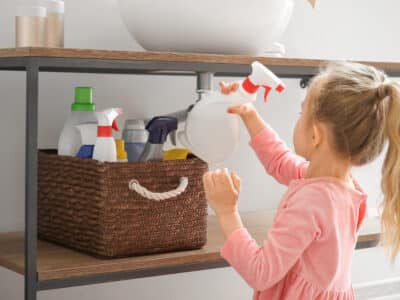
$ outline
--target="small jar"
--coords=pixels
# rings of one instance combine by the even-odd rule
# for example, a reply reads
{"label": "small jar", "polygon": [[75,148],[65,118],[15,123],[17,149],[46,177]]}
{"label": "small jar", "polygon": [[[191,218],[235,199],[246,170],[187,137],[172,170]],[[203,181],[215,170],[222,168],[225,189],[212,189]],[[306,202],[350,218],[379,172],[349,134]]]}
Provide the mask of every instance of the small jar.
{"label": "small jar", "polygon": [[37,6],[20,6],[17,8],[16,23],[16,47],[44,47],[45,30],[46,14],[47,12],[45,7]]}
{"label": "small jar", "polygon": [[47,47],[64,48],[64,2],[60,0],[41,0],[41,5],[47,9],[47,14],[45,26],[45,46]]}

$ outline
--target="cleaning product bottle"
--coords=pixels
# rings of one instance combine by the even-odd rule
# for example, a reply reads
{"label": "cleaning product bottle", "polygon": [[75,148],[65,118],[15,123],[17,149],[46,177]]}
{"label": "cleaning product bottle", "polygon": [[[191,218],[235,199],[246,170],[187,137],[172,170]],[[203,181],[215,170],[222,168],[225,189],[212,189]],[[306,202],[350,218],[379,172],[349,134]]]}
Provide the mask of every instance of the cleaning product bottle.
{"label": "cleaning product bottle", "polygon": [[145,128],[145,124],[143,120],[127,120],[125,123],[124,129],[122,134],[122,138],[125,143],[125,149],[127,153],[129,162],[135,162],[139,161],[140,156],[144,149],[146,143],[148,139],[148,132]]}
{"label": "cleaning product bottle", "polygon": [[128,162],[128,157],[127,153],[125,149],[125,143],[123,139],[116,139],[115,142],[116,142],[117,160],[119,162]]}
{"label": "cleaning product bottle", "polygon": [[76,128],[79,132],[80,134],[82,143],[80,148],[76,156],[80,158],[89,159],[91,159],[93,156],[94,147],[97,135],[97,123],[85,123],[83,124],[77,125]]}
{"label": "cleaning product bottle", "polygon": [[116,144],[112,134],[113,129],[117,131],[119,130],[116,120],[117,116],[122,115],[122,109],[118,108],[110,108],[96,113],[97,119],[98,119],[97,136],[93,153],[93,159],[95,159],[104,162],[116,162],[117,160]]}
{"label": "cleaning product bottle", "polygon": [[95,110],[95,105],[92,101],[92,87],[75,87],[75,98],[74,102],[71,106],[71,112],[65,124],[60,136],[58,144],[58,154],[61,155],[75,156],[79,150],[81,144],[81,140],[79,132],[74,126],[84,123],[96,123],[97,121]]}
{"label": "cleaning product bottle", "polygon": [[210,164],[216,164],[224,162],[233,152],[239,142],[240,130],[240,121],[238,115],[227,114],[227,108],[231,106],[256,101],[256,92],[261,87],[265,89],[264,98],[266,100],[269,92],[273,89],[279,92],[283,91],[285,87],[279,78],[259,62],[252,62],[252,72],[246,79],[242,81],[237,91],[227,95],[223,94],[219,91],[202,91],[201,99],[188,111],[184,130],[177,133],[177,138],[184,147],[190,149],[194,154]]}
{"label": "cleaning product bottle", "polygon": [[172,117],[155,117],[147,124],[146,128],[149,133],[149,138],[141,155],[139,161],[159,161],[163,160],[163,146],[166,140],[169,133],[177,129],[177,119]]}

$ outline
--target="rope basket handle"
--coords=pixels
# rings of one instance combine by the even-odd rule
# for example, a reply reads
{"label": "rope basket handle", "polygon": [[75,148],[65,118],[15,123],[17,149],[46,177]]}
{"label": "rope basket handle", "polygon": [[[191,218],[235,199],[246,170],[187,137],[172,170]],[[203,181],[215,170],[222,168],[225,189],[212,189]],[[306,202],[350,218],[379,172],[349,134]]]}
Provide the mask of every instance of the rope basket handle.
{"label": "rope basket handle", "polygon": [[141,196],[151,200],[159,201],[169,199],[175,197],[179,195],[185,191],[188,185],[188,178],[186,177],[181,177],[179,180],[179,184],[177,188],[173,190],[166,192],[161,193],[153,192],[150,191],[144,187],[140,185],[139,181],[135,179],[132,179],[129,183],[129,189],[136,192],[141,195]]}

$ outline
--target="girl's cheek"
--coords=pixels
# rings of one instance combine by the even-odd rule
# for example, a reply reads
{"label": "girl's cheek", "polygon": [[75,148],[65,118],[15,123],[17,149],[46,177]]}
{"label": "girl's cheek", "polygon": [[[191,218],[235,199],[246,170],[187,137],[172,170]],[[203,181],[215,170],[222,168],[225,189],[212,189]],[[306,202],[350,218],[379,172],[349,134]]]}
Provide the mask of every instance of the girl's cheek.
{"label": "girl's cheek", "polygon": [[293,142],[295,150],[296,153],[299,154],[299,149],[300,151],[299,146],[299,120],[298,120],[295,126],[293,134]]}
{"label": "girl's cheek", "polygon": [[305,122],[304,118],[304,114],[302,115],[301,115],[296,124],[294,131],[293,141],[296,154],[297,154],[304,157],[307,156],[307,144],[305,130],[305,126],[304,122]]}

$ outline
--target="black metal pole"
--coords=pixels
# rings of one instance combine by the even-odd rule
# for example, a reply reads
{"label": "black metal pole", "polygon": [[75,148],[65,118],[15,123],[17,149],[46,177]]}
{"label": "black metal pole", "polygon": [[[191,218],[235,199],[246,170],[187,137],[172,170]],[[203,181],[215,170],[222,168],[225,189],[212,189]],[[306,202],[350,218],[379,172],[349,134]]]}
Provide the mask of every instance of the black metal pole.
{"label": "black metal pole", "polygon": [[25,132],[26,136],[25,174],[25,300],[37,300],[37,209],[37,198],[38,184],[37,180],[38,160],[37,156],[38,132],[38,67],[33,60],[28,60],[26,72],[27,72],[26,83],[26,128]]}

